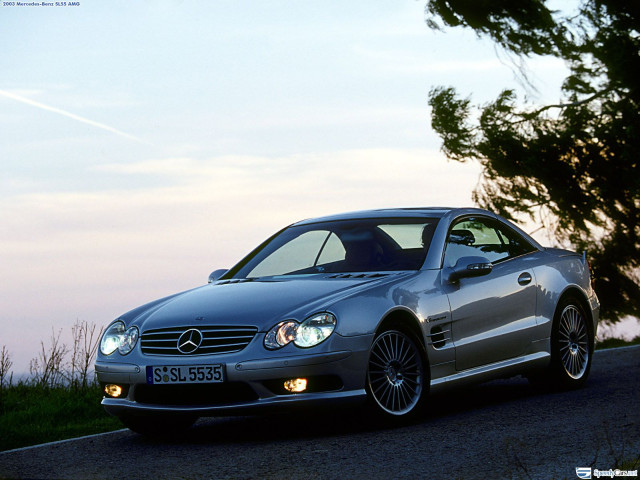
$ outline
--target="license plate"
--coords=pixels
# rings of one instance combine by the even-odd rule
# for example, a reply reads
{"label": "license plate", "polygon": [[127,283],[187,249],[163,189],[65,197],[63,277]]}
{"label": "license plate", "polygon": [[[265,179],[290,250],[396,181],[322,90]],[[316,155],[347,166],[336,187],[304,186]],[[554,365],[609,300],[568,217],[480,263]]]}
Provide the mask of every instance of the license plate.
{"label": "license plate", "polygon": [[174,384],[197,383],[219,383],[224,382],[224,371],[222,363],[214,365],[169,366],[147,366],[146,370],[147,384]]}

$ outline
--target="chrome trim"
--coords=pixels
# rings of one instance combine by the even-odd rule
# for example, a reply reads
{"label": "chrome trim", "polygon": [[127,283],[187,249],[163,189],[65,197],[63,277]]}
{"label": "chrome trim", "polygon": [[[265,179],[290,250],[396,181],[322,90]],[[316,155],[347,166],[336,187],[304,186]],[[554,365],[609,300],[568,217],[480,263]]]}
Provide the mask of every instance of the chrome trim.
{"label": "chrome trim", "polygon": [[328,402],[335,401],[342,403],[350,400],[360,402],[366,397],[366,392],[363,388],[358,390],[290,395],[280,395],[248,402],[227,404],[212,406],[180,406],[168,405],[164,406],[149,404],[142,405],[125,399],[104,398],[101,403],[111,414],[116,415],[120,412],[136,410],[150,412],[188,412],[204,414],[213,414],[223,411],[225,415],[234,411],[258,410],[286,406],[308,406],[316,403],[323,406]]}
{"label": "chrome trim", "polygon": [[498,362],[488,365],[473,368],[444,377],[431,380],[430,384],[433,389],[447,385],[447,386],[455,382],[460,382],[473,377],[478,382],[486,381],[494,376],[493,374],[498,372],[507,371],[513,368],[518,369],[524,364],[531,366],[547,363],[550,361],[550,352],[537,352],[535,353]]}
{"label": "chrome trim", "polygon": [[140,373],[141,369],[140,366],[132,364],[127,364],[108,362],[95,362],[95,373],[112,373],[131,374]]}
{"label": "chrome trim", "polygon": [[255,360],[251,360],[244,362],[240,362],[235,365],[235,369],[244,371],[251,370],[255,370],[290,367],[294,367],[319,364],[342,360],[351,356],[352,351],[340,351],[328,353],[282,357],[271,359]]}

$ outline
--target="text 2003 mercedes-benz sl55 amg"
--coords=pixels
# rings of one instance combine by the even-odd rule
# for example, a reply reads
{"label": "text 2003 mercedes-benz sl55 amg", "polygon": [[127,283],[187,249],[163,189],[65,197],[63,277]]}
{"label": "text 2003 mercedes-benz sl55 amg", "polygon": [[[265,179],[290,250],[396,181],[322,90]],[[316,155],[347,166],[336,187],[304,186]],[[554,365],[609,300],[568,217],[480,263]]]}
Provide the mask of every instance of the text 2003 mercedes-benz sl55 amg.
{"label": "text 2003 mercedes-benz sl55 amg", "polygon": [[146,304],[123,315],[108,326],[102,338],[96,364],[96,372],[105,394],[103,406],[135,432],[151,433],[187,427],[199,417],[242,413],[258,409],[324,406],[334,402],[366,402],[383,416],[407,417],[416,413],[430,391],[466,383],[519,375],[565,389],[584,385],[592,360],[599,308],[586,257],[566,250],[544,248],[516,226],[490,212],[481,209],[419,208],[363,211],[298,222],[273,235],[231,269],[212,272],[207,285]]}

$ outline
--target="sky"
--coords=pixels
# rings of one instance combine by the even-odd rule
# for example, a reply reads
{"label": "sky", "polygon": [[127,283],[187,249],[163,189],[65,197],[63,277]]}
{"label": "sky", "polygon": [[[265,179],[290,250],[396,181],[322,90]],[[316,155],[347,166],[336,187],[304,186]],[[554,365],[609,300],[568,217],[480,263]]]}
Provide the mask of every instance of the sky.
{"label": "sky", "polygon": [[[15,372],[25,371],[43,342],[62,329],[66,341],[76,320],[104,325],[130,309],[153,299],[204,284],[211,270],[230,267],[269,235],[296,220],[339,212],[373,208],[445,205],[468,206],[480,172],[478,165],[448,162],[439,150],[441,143],[429,124],[428,91],[435,85],[452,85],[478,103],[490,101],[504,88],[522,88],[515,67],[490,44],[465,31],[432,32],[424,23],[424,2],[412,0],[298,1],[81,0],[79,6],[0,6],[0,230],[0,343],[11,352]],[[550,59],[530,59],[527,64],[537,89],[525,92],[532,101],[558,101],[564,65]]]}

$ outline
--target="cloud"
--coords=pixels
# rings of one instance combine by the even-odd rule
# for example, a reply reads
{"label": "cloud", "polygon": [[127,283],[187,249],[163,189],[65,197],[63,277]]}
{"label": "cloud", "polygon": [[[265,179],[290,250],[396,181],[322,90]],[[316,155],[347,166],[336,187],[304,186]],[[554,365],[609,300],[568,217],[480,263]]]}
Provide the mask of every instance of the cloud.
{"label": "cloud", "polygon": [[[231,266],[272,233],[291,223],[305,218],[370,208],[442,205],[471,205],[470,192],[478,180],[478,165],[447,162],[437,150],[361,149],[284,156],[223,156],[204,159],[184,158],[161,158],[133,163],[107,164],[88,171],[89,175],[109,175],[113,188],[100,191],[41,192],[3,198],[0,213],[0,261],[4,273],[0,304],[0,338],[16,338],[18,326],[34,332],[31,342],[14,351],[16,363],[27,364],[30,353],[37,350],[39,340],[47,338],[51,325],[68,330],[76,319],[92,321],[102,325],[131,308],[156,298],[203,284],[212,270]],[[162,186],[127,188],[117,186],[132,183],[118,180],[136,176],[161,176]]]}
{"label": "cloud", "polygon": [[106,125],[74,114],[70,112],[41,103],[11,92],[0,90],[0,95],[31,106],[55,113],[92,126],[138,142],[147,144],[149,143],[139,138]]}
{"label": "cloud", "polygon": [[[12,263],[34,263],[29,254],[51,255],[69,265],[76,263],[80,254],[98,258],[109,258],[108,263],[123,261],[122,270],[130,269],[139,259],[174,254],[185,249],[202,253],[213,248],[212,239],[216,238],[215,254],[223,261],[237,260],[265,236],[287,224],[303,218],[359,209],[390,207],[442,205],[462,206],[471,204],[470,192],[478,181],[478,165],[446,162],[438,152],[429,150],[362,149],[275,157],[245,156],[224,156],[201,160],[189,158],[168,158],[125,164],[109,164],[91,168],[95,174],[110,174],[113,185],[131,183],[118,181],[119,176],[162,176],[162,186],[69,192],[36,193],[5,198],[0,215],[3,229],[0,239],[0,257]],[[46,268],[45,263],[33,268]]]}
{"label": "cloud", "polygon": [[[398,49],[388,48],[374,49],[367,46],[355,45],[352,50],[357,55],[393,71],[403,73],[456,74],[485,73],[503,69],[512,70],[518,60],[496,50],[496,56],[479,58],[465,58],[467,52],[462,52],[450,59],[444,59],[440,57],[436,60],[430,59],[422,53]],[[532,57],[524,62],[527,68],[537,72],[554,73],[563,72],[566,68],[562,60],[551,57]]]}
{"label": "cloud", "polygon": [[[273,157],[240,155],[219,156],[204,160],[181,157],[150,160],[132,163],[113,163],[93,167],[93,171],[119,176],[161,176],[173,186],[163,191],[162,199],[169,195],[176,195],[172,202],[180,203],[188,199],[198,202],[216,195],[224,195],[226,199],[260,197],[273,199],[285,193],[294,196],[296,204],[305,209],[316,202],[318,191],[323,192],[322,207],[334,202],[339,212],[342,204],[361,203],[365,209],[374,201],[377,206],[398,206],[402,202],[414,205],[444,204],[465,205],[470,204],[470,192],[477,181],[479,169],[476,165],[447,162],[438,151],[424,149],[356,149],[333,152],[312,153]],[[297,206],[289,206],[289,213]],[[463,196],[459,195],[460,190],[467,193]]]}

